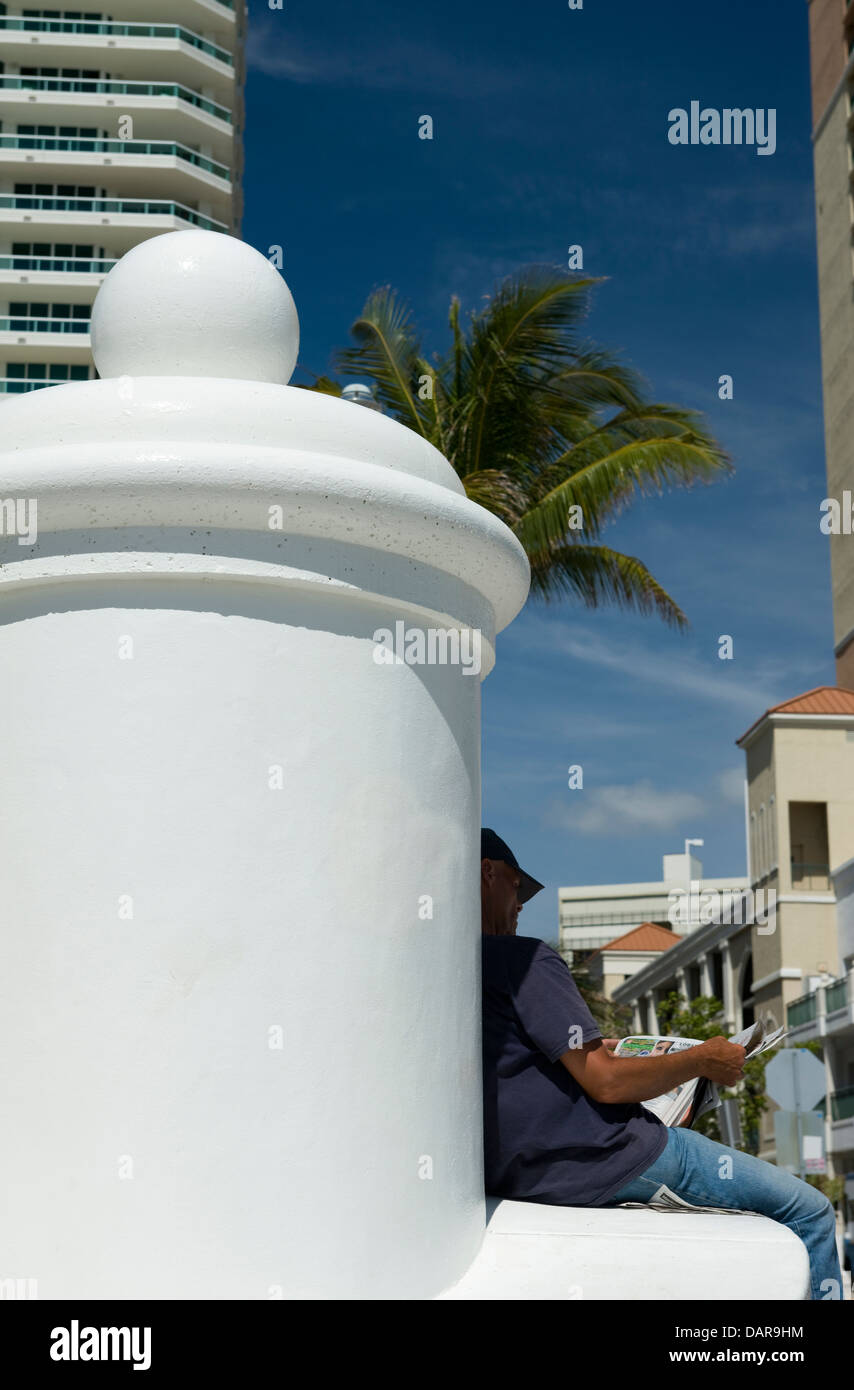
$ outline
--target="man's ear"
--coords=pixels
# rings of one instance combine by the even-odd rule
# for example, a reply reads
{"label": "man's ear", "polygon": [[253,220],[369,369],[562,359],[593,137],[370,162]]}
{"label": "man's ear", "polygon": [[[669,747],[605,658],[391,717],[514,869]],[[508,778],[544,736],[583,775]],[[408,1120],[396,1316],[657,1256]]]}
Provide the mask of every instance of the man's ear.
{"label": "man's ear", "polygon": [[481,860],[481,872],[482,880],[491,883],[495,877],[495,866],[491,860],[485,858]]}

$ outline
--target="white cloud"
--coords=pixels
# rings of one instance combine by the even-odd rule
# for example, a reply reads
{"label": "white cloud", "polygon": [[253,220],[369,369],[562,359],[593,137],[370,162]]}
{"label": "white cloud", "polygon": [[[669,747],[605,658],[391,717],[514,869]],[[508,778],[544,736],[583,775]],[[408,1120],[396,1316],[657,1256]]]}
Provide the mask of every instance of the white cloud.
{"label": "white cloud", "polygon": [[414,74],[423,74],[424,84],[436,95],[464,98],[505,95],[510,90],[524,85],[525,73],[518,65],[487,63],[475,55],[456,52],[453,47],[442,48],[424,39],[409,39],[400,35],[386,34],[381,43],[353,45],[344,35],[336,46],[325,33],[304,40],[278,23],[269,19],[252,25],[247,45],[247,65],[252,70],[298,83],[382,90],[413,90]]}
{"label": "white cloud", "polygon": [[770,692],[735,675],[732,662],[704,662],[684,651],[667,653],[645,646],[618,641],[611,645],[599,634],[589,631],[575,635],[549,623],[545,638],[551,651],[563,651],[575,661],[622,673],[637,681],[690,695],[707,702],[728,704],[752,713],[753,719],[776,701]]}
{"label": "white cloud", "polygon": [[708,800],[694,792],[657,788],[649,778],[631,784],[606,786],[573,792],[570,805],[554,803],[544,818],[551,827],[578,833],[594,835],[609,835],[646,830],[667,831],[683,827],[686,822],[696,823],[697,818],[708,814]]}

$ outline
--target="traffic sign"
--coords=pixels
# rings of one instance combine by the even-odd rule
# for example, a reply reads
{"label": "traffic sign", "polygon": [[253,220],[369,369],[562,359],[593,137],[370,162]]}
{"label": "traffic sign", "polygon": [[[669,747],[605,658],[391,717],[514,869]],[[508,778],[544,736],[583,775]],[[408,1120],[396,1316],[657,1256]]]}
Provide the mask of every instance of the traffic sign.
{"label": "traffic sign", "polygon": [[802,1176],[807,1172],[825,1172],[823,1135],[824,1125],[823,1117],[817,1112],[802,1113],[779,1109],[773,1114],[776,1156],[774,1161],[778,1167]]}
{"label": "traffic sign", "polygon": [[824,1151],[824,1136],[802,1133],[802,1150],[805,1168],[807,1173],[826,1173],[826,1163]]}
{"label": "traffic sign", "polygon": [[810,1111],[826,1095],[826,1081],[824,1065],[814,1054],[805,1049],[791,1049],[787,1048],[778,1053],[767,1066],[765,1076],[767,1094],[786,1111]]}

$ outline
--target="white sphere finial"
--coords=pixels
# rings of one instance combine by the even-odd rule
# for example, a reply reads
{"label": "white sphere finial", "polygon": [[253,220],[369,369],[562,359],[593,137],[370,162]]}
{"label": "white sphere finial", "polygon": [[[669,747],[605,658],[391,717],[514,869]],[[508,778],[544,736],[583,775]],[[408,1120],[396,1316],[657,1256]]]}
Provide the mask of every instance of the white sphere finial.
{"label": "white sphere finial", "polygon": [[93,356],[101,377],[142,376],[216,377],[287,384],[296,364],[299,344],[299,322],[293,298],[282,276],[263,255],[239,239],[201,229],[159,235],[134,246],[108,274],[94,302],[91,330]]}

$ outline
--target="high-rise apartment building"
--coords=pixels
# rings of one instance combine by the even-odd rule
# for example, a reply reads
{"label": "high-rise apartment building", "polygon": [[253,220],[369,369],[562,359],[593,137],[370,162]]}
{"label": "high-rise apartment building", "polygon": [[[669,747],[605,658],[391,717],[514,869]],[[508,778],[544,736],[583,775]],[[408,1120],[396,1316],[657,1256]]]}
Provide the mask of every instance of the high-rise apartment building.
{"label": "high-rise apartment building", "polygon": [[820,314],[828,497],[836,500],[841,512],[839,532],[830,535],[837,684],[854,689],[854,535],[850,534],[850,502],[854,493],[854,207],[851,178],[854,167],[854,5],[848,0],[809,0],[809,19]]}
{"label": "high-rise apartment building", "polygon": [[234,235],[240,234],[244,63],[247,16],[245,0],[110,0],[109,13],[0,4],[0,396],[94,375],[88,327],[95,293],[114,262],[140,241],[163,232],[198,227]]}

